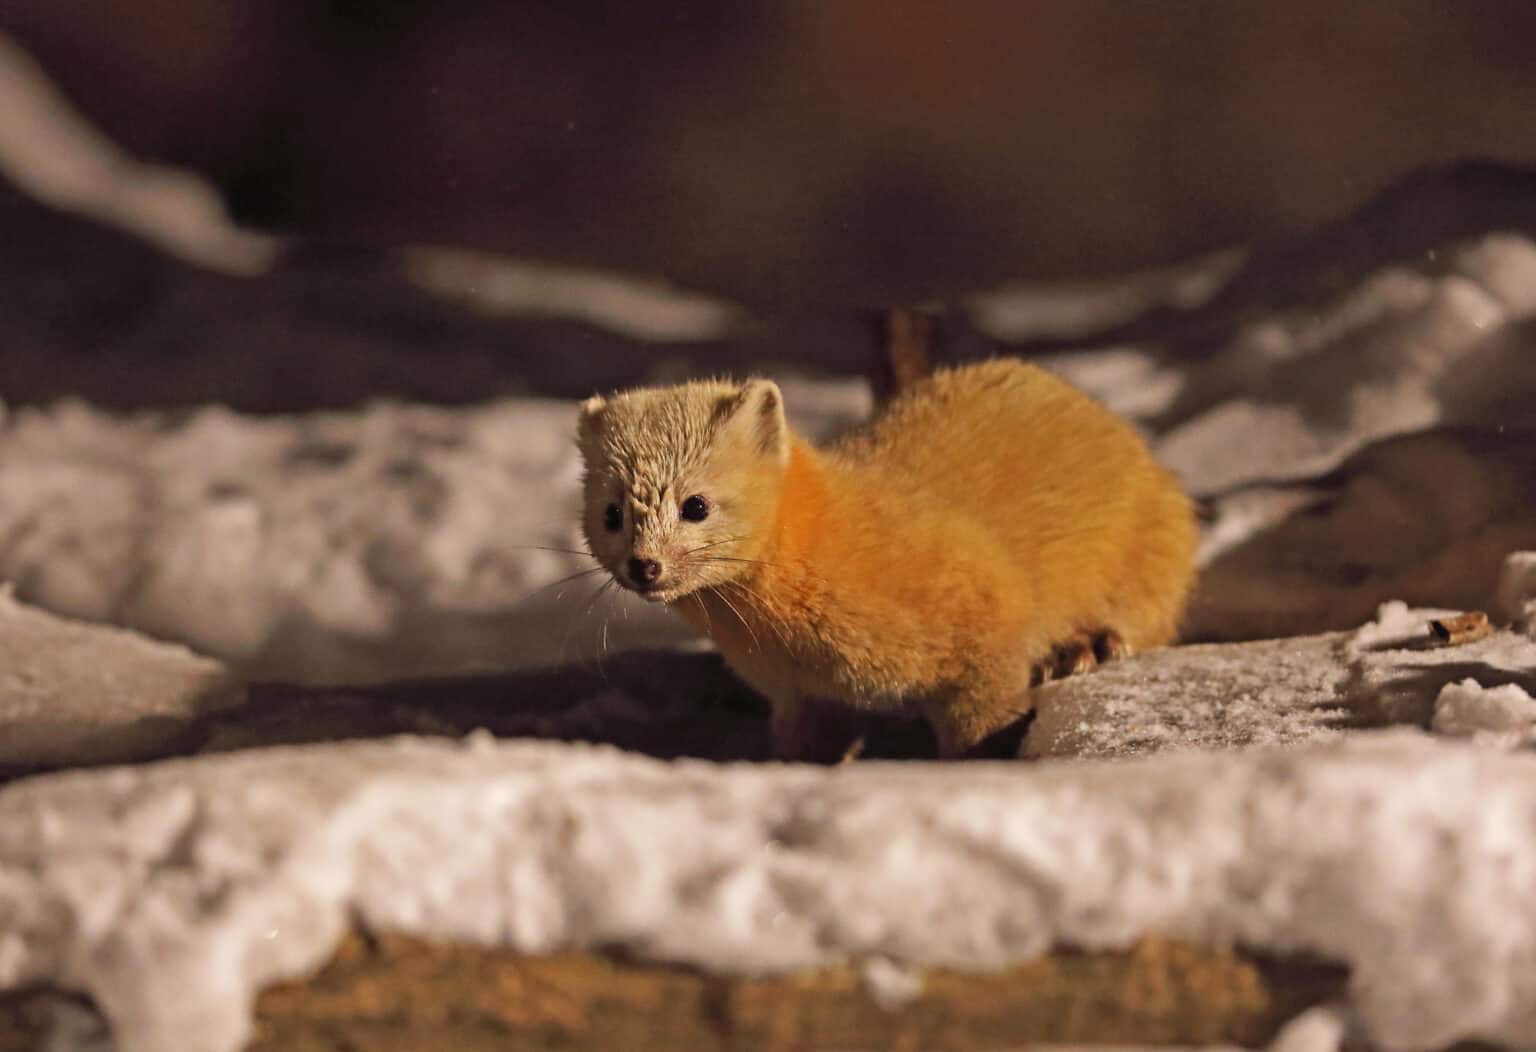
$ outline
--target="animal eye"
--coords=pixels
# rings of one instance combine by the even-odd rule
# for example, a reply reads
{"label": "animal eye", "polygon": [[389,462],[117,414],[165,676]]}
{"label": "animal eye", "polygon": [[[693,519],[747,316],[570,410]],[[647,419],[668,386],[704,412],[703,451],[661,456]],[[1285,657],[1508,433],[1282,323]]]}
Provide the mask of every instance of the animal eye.
{"label": "animal eye", "polygon": [[623,524],[622,511],[617,503],[611,503],[606,506],[604,513],[604,527],[611,532],[616,532],[620,530]]}
{"label": "animal eye", "polygon": [[683,519],[693,522],[703,521],[708,517],[710,510],[708,502],[702,495],[692,495],[683,501],[680,512]]}

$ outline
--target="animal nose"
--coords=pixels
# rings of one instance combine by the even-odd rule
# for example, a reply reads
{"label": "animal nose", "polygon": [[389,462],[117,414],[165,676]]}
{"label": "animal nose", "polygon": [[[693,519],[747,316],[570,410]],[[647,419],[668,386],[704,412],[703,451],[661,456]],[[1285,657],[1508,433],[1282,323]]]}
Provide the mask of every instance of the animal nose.
{"label": "animal nose", "polygon": [[630,578],[638,585],[644,586],[652,584],[659,578],[662,568],[659,562],[653,559],[630,558],[627,567]]}

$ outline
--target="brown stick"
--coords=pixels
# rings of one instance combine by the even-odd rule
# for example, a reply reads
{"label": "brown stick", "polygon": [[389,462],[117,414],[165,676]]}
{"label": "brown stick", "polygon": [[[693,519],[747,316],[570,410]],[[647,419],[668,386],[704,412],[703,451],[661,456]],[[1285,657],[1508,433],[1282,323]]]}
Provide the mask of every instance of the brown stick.
{"label": "brown stick", "polygon": [[933,320],[930,315],[909,308],[891,308],[880,315],[877,328],[880,350],[875,366],[872,385],[877,406],[883,406],[905,390],[932,373],[931,347]]}

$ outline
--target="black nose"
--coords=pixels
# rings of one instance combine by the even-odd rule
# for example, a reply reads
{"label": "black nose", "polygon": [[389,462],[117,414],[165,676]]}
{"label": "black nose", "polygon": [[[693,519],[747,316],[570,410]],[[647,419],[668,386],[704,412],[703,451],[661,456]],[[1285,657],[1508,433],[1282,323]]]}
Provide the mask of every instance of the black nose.
{"label": "black nose", "polygon": [[627,565],[629,576],[635,584],[643,586],[649,585],[655,582],[661,574],[661,566],[658,561],[651,559],[630,558]]}

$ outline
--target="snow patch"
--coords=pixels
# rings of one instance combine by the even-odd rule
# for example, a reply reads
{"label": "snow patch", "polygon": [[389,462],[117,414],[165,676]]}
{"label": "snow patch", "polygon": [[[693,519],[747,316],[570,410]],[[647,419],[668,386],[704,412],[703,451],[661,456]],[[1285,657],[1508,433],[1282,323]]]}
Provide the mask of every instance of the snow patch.
{"label": "snow patch", "polygon": [[[1520,376],[1523,342],[1509,334],[1536,312],[1536,246],[1527,237],[1497,233],[1461,246],[1435,267],[1394,267],[1377,272],[1330,302],[1265,313],[1239,328],[1221,350],[1187,374],[1178,415],[1156,445],[1159,454],[1196,494],[1210,495],[1256,479],[1302,479],[1331,470],[1351,454],[1380,438],[1450,423],[1488,426],[1492,406],[1503,424],[1531,423],[1529,404],[1509,397],[1511,375]],[[1518,347],[1506,348],[1499,341],[1512,340]]]}
{"label": "snow patch", "polygon": [[87,121],[52,83],[35,61],[8,34],[0,34],[0,95],[6,102],[0,109],[0,171],[22,189],[54,207],[86,215],[139,236],[188,261],[236,275],[256,275],[269,269],[280,247],[275,238],[236,228],[212,184],[190,171],[144,163],[127,154]]}
{"label": "snow patch", "polygon": [[1505,560],[1501,569],[1497,595],[1498,610],[1502,616],[1536,637],[1536,552],[1524,551],[1510,554]]}
{"label": "snow patch", "polygon": [[1469,678],[1442,688],[1435,701],[1432,729],[1439,733],[1459,737],[1469,737],[1484,743],[1512,746],[1536,741],[1536,700],[1516,683],[1486,688],[1476,680]]}
{"label": "snow patch", "polygon": [[262,985],[312,969],[332,948],[349,917],[372,928],[542,952],[605,947],[730,974],[757,974],[879,959],[897,968],[999,966],[1063,945],[1122,949],[1144,933],[1324,957],[1352,968],[1347,1008],[1367,1039],[1390,1051],[1478,1039],[1528,1045],[1536,1027],[1536,920],[1528,894],[1536,864],[1536,758],[1396,732],[1286,749],[1063,764],[858,764],[842,769],[656,762],[602,748],[419,740],[265,750],[131,768],[36,778],[0,788],[0,918],[0,988],[45,984],[90,993],[110,1019],[122,1052],[232,1052],[248,1034],[251,996]]}
{"label": "snow patch", "polygon": [[1352,637],[1352,649],[1358,652],[1387,647],[1400,647],[1406,644],[1428,640],[1431,633],[1429,623],[1432,619],[1454,615],[1454,611],[1412,609],[1402,600],[1390,600],[1379,605],[1375,619],[1359,628]]}

